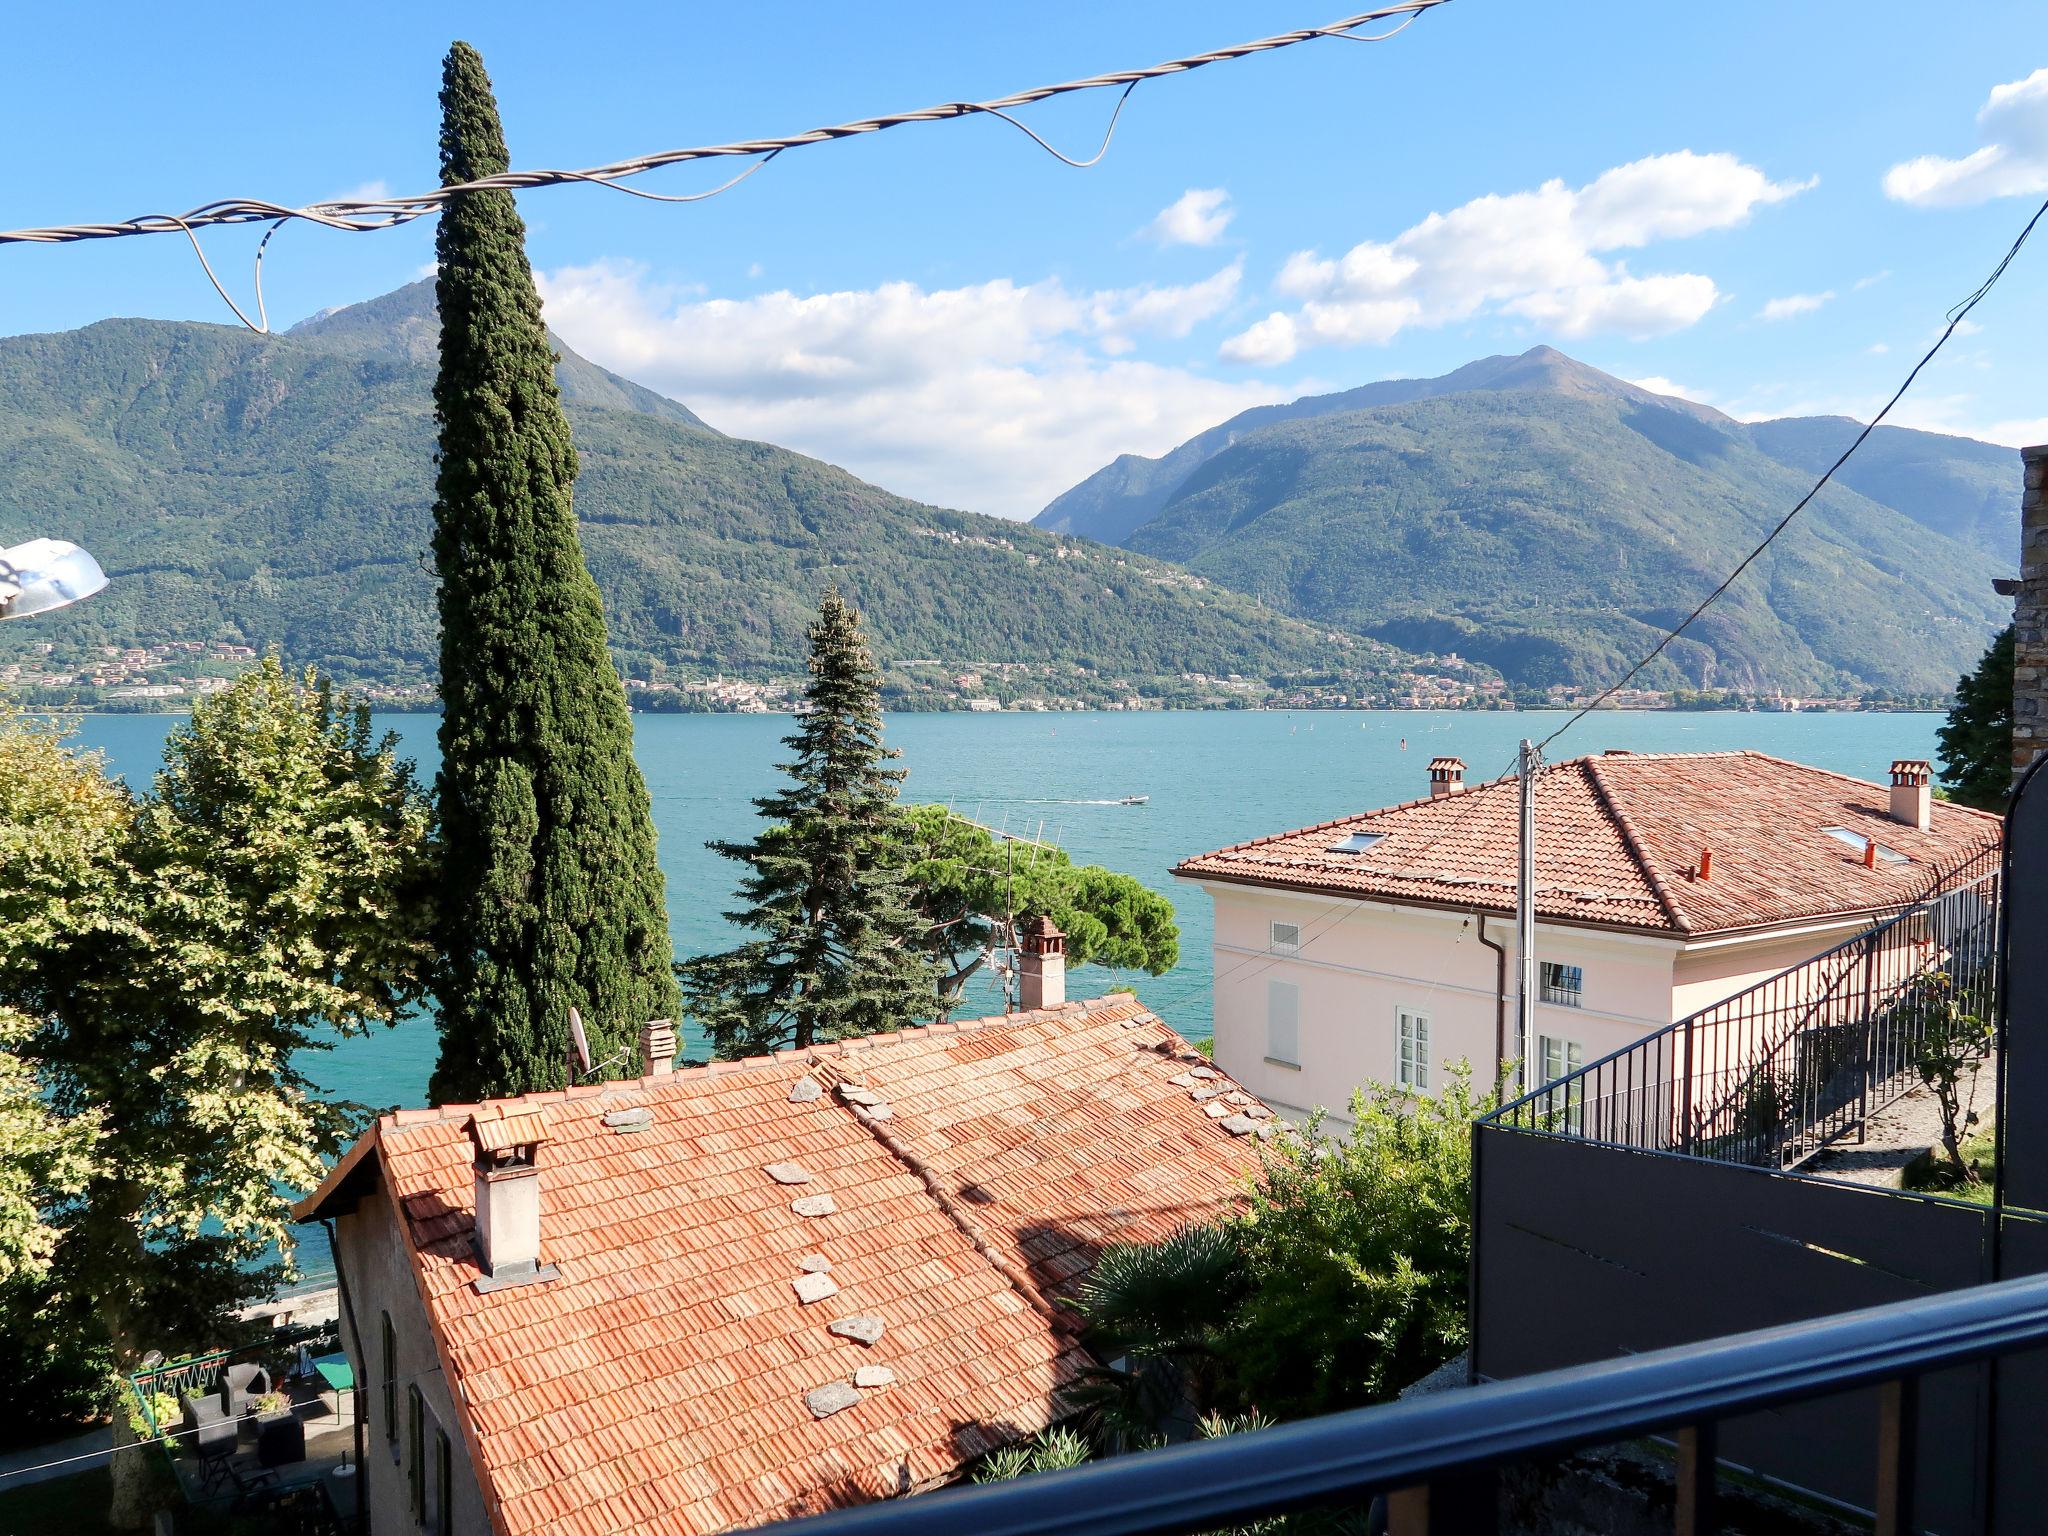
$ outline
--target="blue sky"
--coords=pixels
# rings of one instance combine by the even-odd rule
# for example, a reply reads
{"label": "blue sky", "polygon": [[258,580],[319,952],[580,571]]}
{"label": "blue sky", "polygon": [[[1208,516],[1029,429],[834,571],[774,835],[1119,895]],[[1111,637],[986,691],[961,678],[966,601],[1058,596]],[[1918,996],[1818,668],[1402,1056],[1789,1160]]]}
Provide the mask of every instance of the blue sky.
{"label": "blue sky", "polygon": [[[901,493],[1020,516],[1119,452],[1157,453],[1247,404],[1450,367],[1540,343],[1746,416],[1874,409],[2048,190],[2048,48],[2037,3],[1661,5],[1455,0],[1387,43],[1322,42],[1139,87],[1100,166],[1070,171],[993,119],[945,123],[793,152],[722,198],[672,207],[585,187],[523,198],[552,323],[581,352],[690,403],[718,427],[816,453]],[[576,165],[1016,89],[1335,19],[1345,0],[971,6],[955,4],[153,6],[35,7],[11,19],[0,132],[14,153],[0,195],[4,227],[174,211],[229,193],[298,201],[432,184],[440,55],[457,35],[481,47],[496,82],[516,165]],[[176,236],[0,251],[0,334],[69,328],[116,314],[231,321]],[[2048,379],[2039,338],[2048,263],[2044,234],[1894,420],[2013,442],[2048,439]],[[431,259],[430,226],[358,236],[290,226],[272,242],[266,288],[276,324],[371,296],[419,276]],[[1112,102],[1101,94],[1028,109],[1031,125],[1073,153],[1092,153]],[[253,231],[207,236],[218,269],[244,293]],[[647,183],[683,192],[722,178],[689,168]]]}

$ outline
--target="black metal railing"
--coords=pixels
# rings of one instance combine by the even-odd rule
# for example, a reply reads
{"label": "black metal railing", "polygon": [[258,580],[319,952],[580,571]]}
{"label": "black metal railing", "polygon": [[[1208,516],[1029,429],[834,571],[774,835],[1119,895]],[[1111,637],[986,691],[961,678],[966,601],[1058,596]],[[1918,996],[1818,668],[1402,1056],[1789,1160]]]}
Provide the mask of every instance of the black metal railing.
{"label": "black metal railing", "polygon": [[[1871,1506],[1879,1534],[1913,1531],[1919,1437],[1918,1380],[1927,1373],[2048,1345],[2048,1277],[2030,1277],[1460,1390],[1095,1463],[1076,1469],[860,1507],[768,1528],[796,1536],[1050,1536],[1085,1530],[1096,1536],[1158,1536],[1229,1529],[1271,1516],[1315,1508],[1360,1508],[1385,1495],[1389,1536],[1489,1536],[1498,1529],[1497,1472],[1503,1467],[1653,1435],[1671,1435],[1678,1445],[1676,1530],[1703,1536],[1716,1532],[1716,1426],[1732,1417],[1872,1386],[1880,1388]],[[1959,1455],[1977,1452],[1952,1426],[1929,1426]]]}
{"label": "black metal railing", "polygon": [[1998,918],[2001,895],[2000,849],[1992,844],[1936,883],[1933,894],[1862,934],[1503,1105],[1489,1120],[1506,1128],[1554,1132],[1622,1146],[1777,1168],[1795,1167],[1854,1129],[1920,1080],[1915,1061],[1931,1030],[1953,1031],[1965,1020],[1981,1021],[1987,1037],[1996,999]]}

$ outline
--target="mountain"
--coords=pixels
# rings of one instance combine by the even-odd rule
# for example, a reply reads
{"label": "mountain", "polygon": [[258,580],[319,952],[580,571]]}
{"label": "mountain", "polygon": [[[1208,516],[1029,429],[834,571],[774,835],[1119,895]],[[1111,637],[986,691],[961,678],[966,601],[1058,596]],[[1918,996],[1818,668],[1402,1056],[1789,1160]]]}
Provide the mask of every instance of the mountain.
{"label": "mountain", "polygon": [[[419,284],[268,337],[218,325],[113,319],[72,332],[0,339],[0,504],[14,529],[70,536],[98,554],[113,583],[99,598],[0,636],[0,657],[181,640],[279,646],[291,661],[321,663],[345,681],[406,685],[432,680],[437,646],[428,546],[434,445],[430,397],[436,331],[430,284]],[[807,626],[822,585],[837,579],[865,609],[896,699],[937,703],[959,669],[1025,668],[985,691],[1109,699],[1136,692],[1179,700],[1216,695],[1183,674],[1245,675],[1244,698],[1301,683],[1365,696],[1415,661],[1386,646],[1295,621],[1157,560],[992,518],[918,505],[795,452],[717,434],[691,412],[562,348],[559,372],[581,462],[577,501],[589,561],[605,594],[613,642],[629,678],[800,676]]]}
{"label": "mountain", "polygon": [[[1120,459],[1057,499],[1035,520],[1177,562],[1293,614],[1400,644],[1479,658],[1524,687],[1609,681],[1690,610],[1792,506],[1857,428],[1834,417],[1745,425],[1698,403],[1657,395],[1541,346],[1518,357],[1485,358],[1438,379],[1386,382],[1241,414],[1156,460]],[[1989,588],[2015,558],[2020,465],[2014,452],[1964,440],[1884,427],[1745,577],[1641,679],[1642,686],[1945,693],[2009,612]]]}
{"label": "mountain", "polygon": [[1658,396],[1587,367],[1550,348],[1540,346],[1521,356],[1483,358],[1436,379],[1378,381],[1335,394],[1307,397],[1288,403],[1251,408],[1200,434],[1156,460],[1126,454],[1055,499],[1033,519],[1034,525],[1110,543],[1123,543],[1132,531],[1155,517],[1189,475],[1203,463],[1259,429],[1285,422],[1346,414],[1375,407],[1480,390],[1547,389],[1557,392],[1649,400],[1680,411],[1719,415],[1687,401]]}
{"label": "mountain", "polygon": [[[1838,482],[1943,534],[1981,548],[2005,567],[2017,568],[2020,535],[2018,454],[2013,449],[1966,438],[1881,425],[1834,477]],[[1815,477],[1833,463],[1861,429],[1861,424],[1845,417],[1827,416],[1755,422],[1740,428],[1752,444],[1771,457]]]}

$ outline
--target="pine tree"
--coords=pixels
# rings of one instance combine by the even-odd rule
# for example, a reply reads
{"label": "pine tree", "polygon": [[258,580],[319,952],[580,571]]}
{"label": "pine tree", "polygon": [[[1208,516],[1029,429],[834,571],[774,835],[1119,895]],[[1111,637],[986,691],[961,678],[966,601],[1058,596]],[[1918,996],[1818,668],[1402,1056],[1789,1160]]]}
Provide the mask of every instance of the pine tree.
{"label": "pine tree", "polygon": [[[442,1103],[561,1086],[565,1076],[568,1009],[580,1009],[599,1059],[629,1046],[647,1019],[674,1015],[678,998],[649,798],[633,757],[631,720],[609,650],[600,595],[582,557],[571,498],[577,465],[513,195],[495,189],[452,197],[441,216],[436,240],[442,357],[434,394],[440,441],[434,540],[441,620],[442,764],[437,785],[445,854],[439,917],[441,1053],[430,1091]],[[489,81],[478,52],[458,41],[444,62],[442,182],[460,183],[504,172],[510,163]]]}
{"label": "pine tree", "polygon": [[768,826],[749,843],[712,843],[712,849],[751,868],[738,890],[745,907],[725,915],[757,936],[730,951],[699,958],[679,967],[689,1008],[710,1029],[718,1054],[727,1057],[889,1031],[929,1018],[939,1008],[934,965],[920,944],[924,925],[912,910],[897,847],[895,802],[903,771],[883,766],[898,755],[882,744],[878,675],[857,612],[829,587],[809,636],[807,711],[785,743],[794,752],[788,788],[755,801]]}
{"label": "pine tree", "polygon": [[1993,641],[1973,671],[1959,679],[1955,700],[1938,735],[1942,782],[1958,802],[1985,809],[2003,810],[2012,779],[2015,630],[2010,626]]}

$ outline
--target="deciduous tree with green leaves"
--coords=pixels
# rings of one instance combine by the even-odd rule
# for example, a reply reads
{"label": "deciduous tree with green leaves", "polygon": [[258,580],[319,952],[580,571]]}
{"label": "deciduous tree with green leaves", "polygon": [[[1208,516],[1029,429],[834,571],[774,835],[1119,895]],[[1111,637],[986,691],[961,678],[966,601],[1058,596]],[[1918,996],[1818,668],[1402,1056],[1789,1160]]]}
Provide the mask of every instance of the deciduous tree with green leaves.
{"label": "deciduous tree with green leaves", "polygon": [[809,630],[808,682],[798,727],[784,741],[795,756],[781,767],[789,786],[754,802],[767,825],[751,842],[713,842],[712,849],[748,867],[738,892],[744,905],[725,916],[753,935],[734,949],[685,962],[678,968],[689,1009],[710,1031],[718,1054],[726,1057],[883,1032],[932,1018],[939,1006],[934,966],[924,946],[925,924],[914,910],[902,865],[896,799],[904,771],[885,766],[898,755],[883,744],[878,675],[856,610],[832,586]]}
{"label": "deciduous tree with green leaves", "polygon": [[[480,190],[450,198],[437,225],[440,365],[434,392],[440,444],[434,538],[442,634],[439,808],[446,851],[438,928],[444,963],[437,984],[442,1050],[429,1090],[437,1101],[466,1100],[562,1086],[566,1073],[569,1009],[579,1009],[600,1059],[631,1045],[644,1022],[676,1013],[672,947],[648,793],[634,759],[631,719],[609,649],[600,594],[584,562],[571,499],[577,464],[512,193]],[[458,41],[443,66],[441,164],[444,185],[504,173],[510,162],[489,79],[476,49]]]}
{"label": "deciduous tree with green leaves", "polygon": [[[196,710],[165,742],[166,765],[149,794],[132,798],[98,763],[16,719],[0,729],[0,902],[24,921],[0,923],[0,1005],[22,1021],[9,1052],[14,1077],[30,1076],[51,1107],[91,1129],[60,1170],[41,1152],[27,1173],[45,1234],[22,1246],[47,1268],[37,1295],[44,1326],[98,1331],[117,1375],[132,1371],[143,1352],[216,1343],[229,1308],[272,1287],[292,1254],[287,1190],[309,1188],[359,1124],[352,1107],[323,1101],[301,1069],[303,1053],[396,1019],[425,994],[432,888],[431,810],[387,741],[372,741],[366,713],[337,700],[314,677],[292,678],[272,658]],[[113,1458],[115,1526],[143,1524],[143,1461],[131,1454]],[[116,1443],[130,1434],[126,1413],[114,1413]]]}
{"label": "deciduous tree with green leaves", "polygon": [[924,923],[924,945],[937,963],[943,1008],[956,1007],[967,981],[982,967],[991,948],[1013,942],[1007,928],[1010,917],[1049,916],[1066,935],[1068,965],[1094,964],[1161,975],[1179,959],[1178,932],[1171,903],[1133,877],[1095,865],[1075,865],[1063,849],[1034,842],[1011,842],[940,805],[917,805],[900,811],[903,870],[912,901]]}
{"label": "deciduous tree with green leaves", "polygon": [[2009,625],[1990,645],[1974,670],[1960,678],[1946,724],[1937,733],[1942,783],[1957,802],[1984,809],[2003,810],[2012,779],[2015,630]]}

